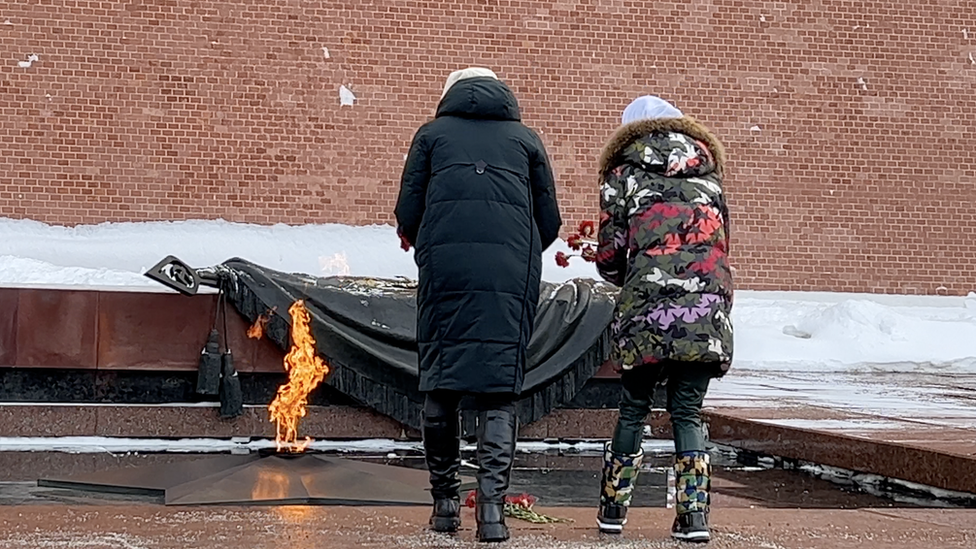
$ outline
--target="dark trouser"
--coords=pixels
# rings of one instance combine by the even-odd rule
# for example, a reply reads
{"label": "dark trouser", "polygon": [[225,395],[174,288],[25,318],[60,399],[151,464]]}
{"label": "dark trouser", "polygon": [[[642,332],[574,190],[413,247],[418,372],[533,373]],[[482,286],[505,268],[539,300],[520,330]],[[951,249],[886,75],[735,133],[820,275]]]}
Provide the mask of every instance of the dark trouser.
{"label": "dark trouser", "polygon": [[705,450],[705,442],[702,428],[701,413],[702,404],[715,368],[708,364],[672,362],[665,365],[645,365],[624,372],[621,377],[622,393],[619,408],[619,418],[614,434],[611,448],[614,453],[624,455],[638,454],[640,448],[646,419],[651,410],[655,386],[662,375],[668,376],[666,408],[671,417],[676,453]]}
{"label": "dark trouser", "polygon": [[[458,416],[460,400],[466,395],[451,391],[434,391],[426,393],[426,397],[423,411],[425,419],[435,421],[455,420]],[[474,406],[479,412],[498,410],[515,414],[516,395],[505,393],[474,394]]]}

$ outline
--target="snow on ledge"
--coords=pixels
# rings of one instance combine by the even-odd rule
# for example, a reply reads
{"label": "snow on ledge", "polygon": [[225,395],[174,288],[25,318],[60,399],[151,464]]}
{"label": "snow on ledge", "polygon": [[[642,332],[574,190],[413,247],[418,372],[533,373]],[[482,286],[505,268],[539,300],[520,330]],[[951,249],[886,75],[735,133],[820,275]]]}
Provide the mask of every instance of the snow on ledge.
{"label": "snow on ledge", "polygon": [[[208,267],[238,256],[274,270],[318,276],[343,275],[417,279],[413,254],[402,251],[394,228],[388,225],[352,226],[333,224],[293,226],[283,225],[265,226],[206,220],[174,222],[110,223],[90,226],[60,227],[32,221],[0,218],[0,287],[147,292],[172,292],[142,276],[145,271],[168,255],[175,255],[193,267]],[[735,331],[735,359],[732,372],[790,370],[794,371],[897,370],[976,373],[976,292],[968,297],[911,296],[797,292],[761,292],[739,291],[732,315]],[[599,279],[593,265],[575,258],[565,270],[555,265],[554,254],[567,248],[561,240],[546,251],[543,260],[543,279],[561,283],[576,278]]]}
{"label": "snow on ledge", "polygon": [[[153,284],[142,274],[166,256],[174,255],[194,267],[209,267],[237,256],[273,270],[317,276],[343,275],[417,279],[417,268],[412,254],[402,250],[394,227],[387,225],[355,226],[332,224],[291,226],[281,224],[270,226],[235,223],[219,220],[197,220],[173,222],[115,223],[72,227],[52,226],[34,221],[0,218],[0,286],[23,285],[108,287],[129,286],[147,287]],[[576,259],[569,268],[559,268],[554,261],[555,252],[568,249],[561,240],[545,252],[543,278],[554,283],[577,278],[599,279],[593,265]]]}
{"label": "snow on ledge", "polygon": [[[228,439],[204,438],[160,439],[88,436],[69,437],[0,437],[0,452],[56,452],[77,454],[104,453],[115,454],[126,453],[248,453],[275,448],[275,440],[238,437]],[[423,452],[421,441],[412,442],[396,441],[389,439],[363,439],[359,440],[313,440],[308,449],[315,451],[352,454],[363,453],[388,453],[400,451]],[[601,453],[604,447],[604,441],[587,441],[571,443],[556,442],[518,441],[516,450],[523,453],[558,452]],[[673,453],[674,448],[672,440],[646,440],[641,446],[647,453],[660,454]],[[476,446],[467,445],[462,449],[472,452]]]}

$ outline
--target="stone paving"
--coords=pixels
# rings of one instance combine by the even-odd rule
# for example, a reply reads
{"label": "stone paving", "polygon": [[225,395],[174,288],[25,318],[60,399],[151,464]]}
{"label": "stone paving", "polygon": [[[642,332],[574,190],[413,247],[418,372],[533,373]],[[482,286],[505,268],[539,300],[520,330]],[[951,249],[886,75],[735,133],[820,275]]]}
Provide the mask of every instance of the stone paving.
{"label": "stone paving", "polygon": [[[166,507],[147,497],[90,494],[37,487],[28,482],[0,483],[0,548],[102,549],[283,548],[291,549],[400,548],[475,548],[472,512],[464,509],[464,528],[458,536],[437,535],[426,531],[427,508],[421,507],[368,508],[307,506],[253,507]],[[842,490],[822,480],[787,471],[720,468],[713,483],[713,523],[715,538],[709,547],[721,549],[863,549],[976,546],[976,510],[934,510],[909,506],[861,493]],[[684,546],[669,539],[668,530],[674,511],[657,506],[632,508],[628,531],[621,537],[600,536],[593,527],[593,507],[539,507],[543,513],[574,520],[571,524],[535,525],[513,520],[514,539],[501,547],[516,549],[677,548]],[[580,504],[596,499],[592,489],[577,491]],[[638,488],[650,497],[665,487],[650,484]]]}
{"label": "stone paving", "polygon": [[[475,548],[471,511],[465,510],[463,531],[455,537],[426,532],[426,508],[279,507],[275,508],[177,508],[148,505],[124,506],[0,506],[0,548],[170,549],[275,548],[299,549],[394,548]],[[709,547],[716,549],[886,549],[948,547],[970,548],[976,546],[976,511],[967,510],[867,509],[854,511],[727,508],[716,511],[713,518],[715,538]],[[601,537],[592,526],[593,509],[559,508],[550,511],[575,520],[575,524],[535,526],[513,521],[514,538],[501,547],[514,549],[667,548],[688,547],[667,539],[671,513],[668,509],[636,509],[623,537]]]}

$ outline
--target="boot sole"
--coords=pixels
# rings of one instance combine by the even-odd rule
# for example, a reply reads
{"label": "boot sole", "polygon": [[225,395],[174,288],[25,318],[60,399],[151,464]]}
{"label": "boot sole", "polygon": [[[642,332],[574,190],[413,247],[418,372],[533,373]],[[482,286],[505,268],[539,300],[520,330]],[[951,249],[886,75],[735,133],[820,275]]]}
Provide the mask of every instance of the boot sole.
{"label": "boot sole", "polygon": [[460,526],[460,518],[431,518],[430,525],[433,531],[441,533],[456,533]]}
{"label": "boot sole", "polygon": [[710,532],[698,532],[682,533],[672,532],[671,537],[677,540],[682,541],[698,543],[706,543],[710,541]]}
{"label": "boot sole", "polygon": [[506,526],[502,525],[489,525],[477,528],[477,538],[479,542],[486,543],[497,543],[506,541],[510,538],[510,534]]}
{"label": "boot sole", "polygon": [[605,523],[598,520],[597,522],[598,528],[601,533],[612,534],[620,534],[623,530],[624,524]]}

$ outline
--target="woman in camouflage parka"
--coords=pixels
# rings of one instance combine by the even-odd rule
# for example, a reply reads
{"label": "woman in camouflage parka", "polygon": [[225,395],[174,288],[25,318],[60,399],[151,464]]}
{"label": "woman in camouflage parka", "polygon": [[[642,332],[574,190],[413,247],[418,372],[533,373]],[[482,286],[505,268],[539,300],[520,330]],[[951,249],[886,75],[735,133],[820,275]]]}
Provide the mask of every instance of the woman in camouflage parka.
{"label": "woman in camouflage parka", "polygon": [[645,96],[634,101],[624,112],[622,125],[605,148],[600,161],[601,189],[601,212],[597,269],[607,281],[621,287],[613,326],[612,360],[621,372],[623,390],[619,418],[612,442],[607,445],[598,523],[604,532],[621,532],[642,455],[640,448],[644,423],[651,408],[654,385],[667,379],[667,408],[670,414],[676,446],[677,512],[671,535],[685,541],[708,541],[709,466],[701,424],[701,407],[710,380],[727,372],[732,358],[732,278],[728,258],[728,211],[722,190],[724,151],[721,143],[702,125],[659,97]]}

